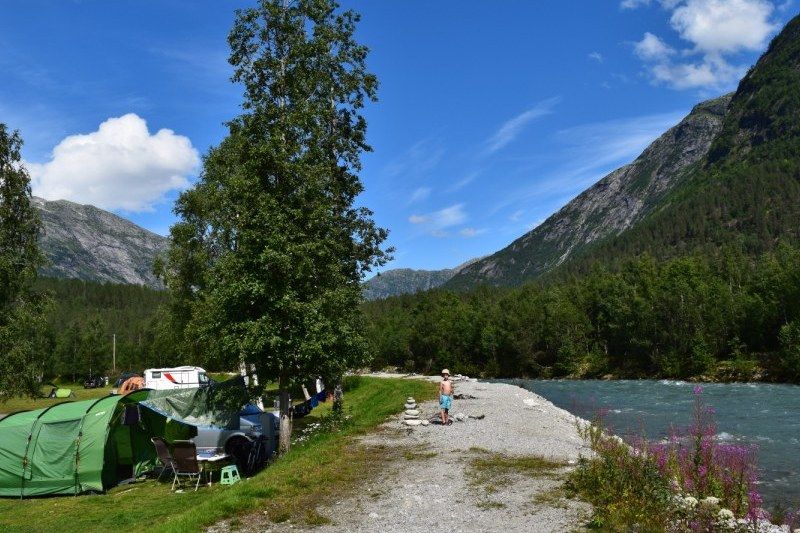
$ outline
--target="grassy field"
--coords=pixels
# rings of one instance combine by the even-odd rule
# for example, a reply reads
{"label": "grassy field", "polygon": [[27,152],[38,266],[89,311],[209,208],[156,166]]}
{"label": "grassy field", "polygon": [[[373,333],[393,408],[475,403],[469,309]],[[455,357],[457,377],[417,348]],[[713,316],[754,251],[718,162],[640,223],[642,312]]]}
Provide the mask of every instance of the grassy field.
{"label": "grassy field", "polygon": [[[352,437],[373,429],[390,415],[401,411],[406,396],[414,396],[420,400],[434,398],[436,390],[435,385],[425,381],[353,377],[346,381],[345,409],[352,417],[349,424],[338,432],[314,435],[256,476],[233,486],[202,487],[198,492],[171,493],[169,483],[158,483],[152,480],[116,488],[103,495],[49,498],[25,500],[0,499],[0,530],[5,532],[100,531],[141,531],[178,532],[197,531],[222,519],[231,518],[235,527],[238,516],[258,510],[274,522],[290,521],[311,525],[327,523],[328,519],[316,512],[316,507],[355,489],[368,477],[378,472],[383,459],[381,450],[359,446]],[[323,420],[329,411],[329,404],[324,404],[304,420],[304,425]]]}
{"label": "grassy field", "polygon": [[[45,408],[56,403],[67,401],[76,401],[94,399],[109,395],[112,387],[92,389],[84,389],[82,385],[76,384],[61,384],[60,387],[65,388],[71,388],[75,394],[75,398],[64,399],[36,398],[18,397],[12,398],[7,401],[0,404],[0,413],[4,413],[8,414],[19,411]],[[50,393],[52,386],[44,386],[41,390],[43,397]]]}

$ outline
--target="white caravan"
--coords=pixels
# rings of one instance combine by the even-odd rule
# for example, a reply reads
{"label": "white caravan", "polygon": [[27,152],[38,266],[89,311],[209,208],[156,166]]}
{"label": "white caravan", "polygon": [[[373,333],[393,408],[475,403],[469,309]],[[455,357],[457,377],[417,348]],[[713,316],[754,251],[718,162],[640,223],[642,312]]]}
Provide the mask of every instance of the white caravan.
{"label": "white caravan", "polygon": [[157,390],[165,390],[191,388],[207,386],[210,382],[206,372],[203,368],[190,366],[181,366],[183,367],[146,369],[144,373],[145,385],[146,388]]}

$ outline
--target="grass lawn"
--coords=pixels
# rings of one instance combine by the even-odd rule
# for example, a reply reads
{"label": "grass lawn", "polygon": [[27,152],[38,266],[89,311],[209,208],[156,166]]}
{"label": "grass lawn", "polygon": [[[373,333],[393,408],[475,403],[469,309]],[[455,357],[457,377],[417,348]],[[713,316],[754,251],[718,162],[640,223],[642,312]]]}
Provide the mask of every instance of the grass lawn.
{"label": "grass lawn", "polygon": [[[254,477],[233,486],[202,487],[198,492],[170,493],[170,483],[148,481],[115,488],[107,494],[22,500],[0,498],[0,531],[35,531],[159,531],[170,532],[197,531],[220,520],[237,516],[259,510],[274,522],[289,521],[311,525],[327,523],[327,519],[316,512],[316,507],[355,489],[368,477],[379,472],[382,450],[360,446],[352,438],[373,429],[390,415],[401,411],[407,395],[421,400],[433,398],[436,392],[435,384],[426,381],[359,377],[351,377],[346,381],[345,409],[352,417],[350,424],[338,432],[315,435]],[[304,420],[304,425],[321,419],[329,410],[329,404],[323,404]]]}
{"label": "grass lawn", "polygon": [[[70,388],[75,394],[75,398],[62,399],[15,397],[5,402],[0,402],[0,413],[8,414],[19,411],[45,408],[57,403],[68,401],[77,401],[94,399],[109,395],[113,387],[90,389],[84,389],[82,384],[62,384],[58,387],[65,388]],[[43,396],[49,394],[52,386],[43,386],[41,390]]]}

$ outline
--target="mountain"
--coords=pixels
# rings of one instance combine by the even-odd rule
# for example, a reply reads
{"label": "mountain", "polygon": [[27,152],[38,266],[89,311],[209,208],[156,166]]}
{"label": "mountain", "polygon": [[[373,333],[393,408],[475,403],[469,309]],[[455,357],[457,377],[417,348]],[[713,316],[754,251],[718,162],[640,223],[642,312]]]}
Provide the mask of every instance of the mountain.
{"label": "mountain", "polygon": [[378,274],[364,283],[363,294],[365,299],[370,300],[380,299],[403,294],[410,294],[431,289],[442,285],[450,279],[455,273],[455,269],[432,270],[417,270],[405,268],[387,270]]}
{"label": "mountain", "polygon": [[535,228],[513,242],[507,247],[465,268],[447,283],[448,287],[458,289],[469,288],[481,283],[496,285],[518,285],[551,270],[592,243],[609,236],[619,234],[632,226],[648,214],[665,194],[678,183],[685,170],[700,161],[708,152],[715,137],[721,130],[731,94],[698,104],[684,119],[653,142],[635,161],[612,172],[597,182]]}
{"label": "mountain", "polygon": [[33,201],[39,211],[43,226],[40,246],[49,263],[39,271],[45,277],[69,278],[143,285],[155,288],[163,287],[152,271],[155,257],[166,250],[168,240],[116,215],[90,205],[82,205],[63,200],[50,202],[34,196]]}
{"label": "mountain", "polygon": [[464,269],[447,282],[446,287],[464,290],[482,282],[495,285],[517,285],[552,271],[581,274],[597,263],[612,269],[626,258],[647,253],[660,260],[695,253],[714,254],[728,248],[753,256],[773,249],[782,242],[800,244],[800,15],[791,20],[773,40],[767,50],[743,78],[734,94],[700,104],[682,121],[649,146],[636,161],[608,175],[537,227],[504,249]]}
{"label": "mountain", "polygon": [[800,245],[800,15],[791,20],[773,40],[764,54],[742,79],[731,100],[720,132],[714,140],[707,156],[682,179],[681,183],[662,198],[651,214],[621,234],[599,242],[564,266],[565,271],[582,272],[598,262],[612,266],[624,258],[647,253],[658,259],[667,259],[692,253],[715,254],[723,250],[731,250],[754,257],[773,250],[782,243]]}
{"label": "mountain", "polygon": [[375,300],[405,294],[412,294],[441,286],[463,269],[479,259],[477,258],[468,261],[452,269],[434,270],[417,270],[405,268],[393,269],[378,274],[364,283],[364,297],[368,300]]}

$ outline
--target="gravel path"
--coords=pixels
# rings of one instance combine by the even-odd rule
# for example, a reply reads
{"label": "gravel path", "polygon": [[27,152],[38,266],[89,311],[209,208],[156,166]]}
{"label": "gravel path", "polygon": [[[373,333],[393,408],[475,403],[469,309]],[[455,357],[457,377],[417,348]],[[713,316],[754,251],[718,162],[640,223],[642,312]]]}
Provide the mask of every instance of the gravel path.
{"label": "gravel path", "polygon": [[[380,478],[362,487],[358,494],[317,510],[332,521],[331,525],[314,528],[320,532],[360,532],[391,531],[415,533],[442,529],[449,532],[558,532],[579,530],[592,510],[586,503],[565,498],[560,488],[563,484],[563,476],[577,460],[580,453],[589,454],[577,433],[575,417],[533,393],[511,385],[464,381],[455,383],[455,393],[473,396],[477,399],[454,400],[451,413],[485,417],[454,422],[451,426],[434,425],[411,427],[405,426],[400,415],[385,423],[378,432],[362,438],[363,445],[384,446],[398,453]],[[496,458],[507,457],[537,456],[563,464],[557,471],[528,475],[511,472],[483,472],[483,480],[478,479],[472,463],[479,458]],[[278,524],[244,521],[248,530],[280,532],[299,529],[298,524]],[[425,402],[419,406],[421,418],[428,419],[438,412],[437,402]],[[402,408],[405,398],[398,398],[398,409]]]}

